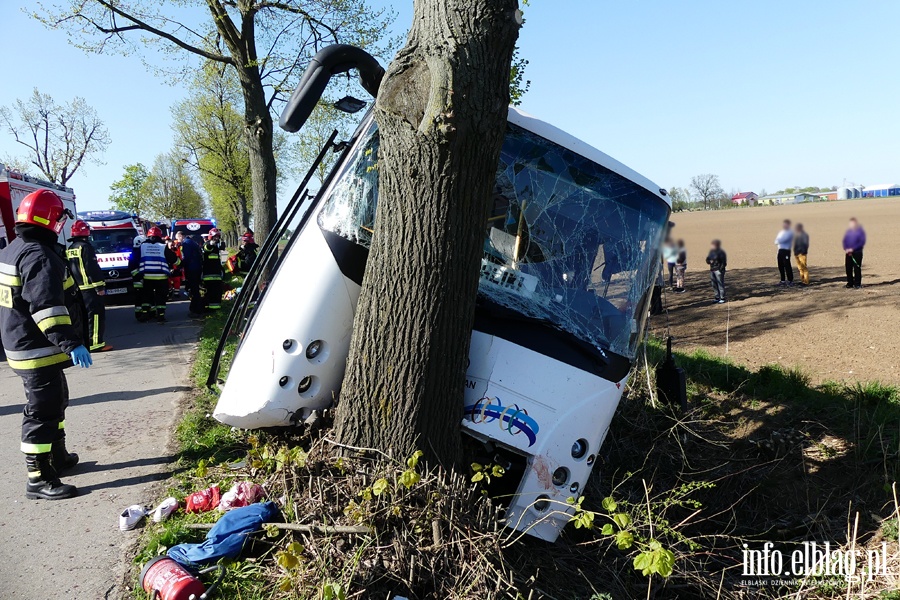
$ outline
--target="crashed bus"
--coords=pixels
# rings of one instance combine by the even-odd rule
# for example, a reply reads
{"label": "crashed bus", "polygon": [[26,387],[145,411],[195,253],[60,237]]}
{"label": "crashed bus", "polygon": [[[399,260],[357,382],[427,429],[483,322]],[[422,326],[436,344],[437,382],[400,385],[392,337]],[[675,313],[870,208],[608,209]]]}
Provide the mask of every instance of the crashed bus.
{"label": "crashed bus", "polygon": [[[613,417],[643,337],[653,284],[660,265],[659,251],[672,207],[664,189],[573,136],[511,107],[484,234],[477,303],[460,417],[462,430],[486,459],[507,468],[506,483],[511,489],[505,523],[544,540],[555,541],[573,509],[565,499],[581,494]],[[213,416],[225,424],[248,429],[297,425],[338,400],[350,342],[355,311],[373,233],[378,197],[379,132],[371,109],[347,144],[329,143],[323,151],[336,147],[344,151],[317,194],[299,190],[262,249],[230,315],[208,382],[215,383],[228,329],[237,327],[241,338]],[[295,214],[300,221],[280,255],[274,250]],[[303,89],[307,74],[282,118],[283,126]],[[309,70],[325,64],[329,77],[336,69],[324,55]],[[353,64],[364,76],[366,65]]]}

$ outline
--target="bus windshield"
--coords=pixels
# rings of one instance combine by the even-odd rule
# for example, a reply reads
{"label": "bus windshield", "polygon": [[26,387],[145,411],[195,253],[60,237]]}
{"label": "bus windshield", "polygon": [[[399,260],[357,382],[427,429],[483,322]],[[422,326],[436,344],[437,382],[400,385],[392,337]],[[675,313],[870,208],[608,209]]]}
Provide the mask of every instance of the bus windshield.
{"label": "bus windshield", "polygon": [[[595,346],[632,359],[636,354],[648,301],[647,292],[659,269],[658,247],[668,220],[669,208],[663,200],[638,184],[566,148],[510,123],[501,153],[485,234],[479,294],[491,301],[572,335]],[[378,192],[378,133],[373,121],[338,175],[318,217],[320,227],[368,247],[375,227],[375,208]]]}

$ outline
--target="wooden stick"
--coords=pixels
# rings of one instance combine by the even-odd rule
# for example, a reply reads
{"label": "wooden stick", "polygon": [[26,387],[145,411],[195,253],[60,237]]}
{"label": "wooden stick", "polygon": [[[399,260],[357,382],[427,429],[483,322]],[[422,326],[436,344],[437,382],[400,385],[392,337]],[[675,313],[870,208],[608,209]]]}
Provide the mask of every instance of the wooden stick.
{"label": "wooden stick", "polygon": [[[307,533],[334,534],[369,534],[374,533],[374,529],[366,526],[333,526],[305,525],[290,523],[267,523],[269,525],[281,530],[295,531]],[[209,523],[186,524],[186,529],[199,530],[208,530],[212,528],[214,524]],[[264,531],[263,529],[253,533],[258,533]]]}

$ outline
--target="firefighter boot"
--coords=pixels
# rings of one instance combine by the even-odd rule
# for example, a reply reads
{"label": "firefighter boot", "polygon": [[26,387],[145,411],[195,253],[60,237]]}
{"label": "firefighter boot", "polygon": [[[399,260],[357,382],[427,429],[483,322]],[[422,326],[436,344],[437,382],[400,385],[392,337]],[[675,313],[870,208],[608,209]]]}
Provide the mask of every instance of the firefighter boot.
{"label": "firefighter boot", "polygon": [[70,498],[77,495],[77,490],[74,486],[62,483],[52,464],[50,452],[42,454],[26,454],[26,463],[28,475],[28,481],[26,485],[26,498],[33,499],[57,500]]}
{"label": "firefighter boot", "polygon": [[52,442],[51,451],[51,456],[52,464],[58,473],[61,474],[65,471],[75,466],[80,461],[77,453],[69,453],[66,448],[65,438]]}

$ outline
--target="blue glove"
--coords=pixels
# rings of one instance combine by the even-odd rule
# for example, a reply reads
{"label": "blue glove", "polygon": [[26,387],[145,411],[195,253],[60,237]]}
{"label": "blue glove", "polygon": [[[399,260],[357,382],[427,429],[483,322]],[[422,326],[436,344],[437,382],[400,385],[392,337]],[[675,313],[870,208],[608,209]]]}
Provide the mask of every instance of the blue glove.
{"label": "blue glove", "polygon": [[89,351],[83,344],[73,350],[70,354],[70,358],[75,366],[80,366],[84,368],[89,368],[92,364],[92,359]]}

